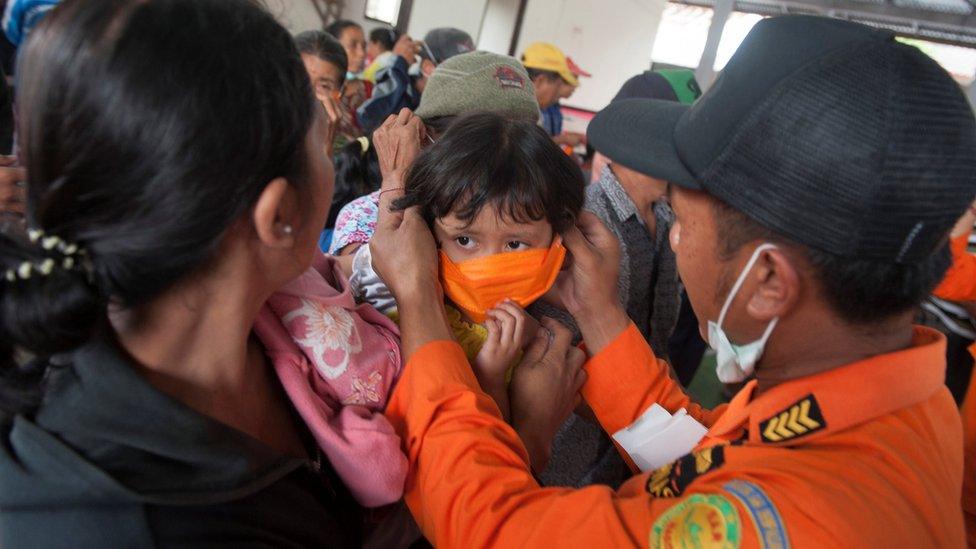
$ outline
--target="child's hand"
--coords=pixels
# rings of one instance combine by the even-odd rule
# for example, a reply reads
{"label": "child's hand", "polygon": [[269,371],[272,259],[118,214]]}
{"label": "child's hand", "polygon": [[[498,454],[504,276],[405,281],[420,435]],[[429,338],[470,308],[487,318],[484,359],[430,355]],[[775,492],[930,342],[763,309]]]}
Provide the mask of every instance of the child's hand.
{"label": "child's hand", "polygon": [[475,372],[482,387],[497,403],[505,420],[509,417],[508,395],[505,377],[508,370],[519,354],[531,341],[539,328],[539,323],[514,302],[506,300],[487,313],[488,317],[485,322],[488,338],[475,360]]}
{"label": "child's hand", "polygon": [[515,360],[518,352],[525,349],[535,336],[540,327],[539,323],[514,301],[506,299],[491,310],[487,312],[488,317],[505,325],[512,326],[511,342],[516,346],[516,350],[510,359]]}
{"label": "child's hand", "polygon": [[505,379],[506,372],[509,366],[514,361],[519,349],[514,341],[515,321],[509,316],[507,320],[486,319],[484,324],[488,332],[487,340],[477,355],[473,364],[475,374],[483,390],[494,399],[499,408],[504,419],[508,422],[509,416],[508,394]]}

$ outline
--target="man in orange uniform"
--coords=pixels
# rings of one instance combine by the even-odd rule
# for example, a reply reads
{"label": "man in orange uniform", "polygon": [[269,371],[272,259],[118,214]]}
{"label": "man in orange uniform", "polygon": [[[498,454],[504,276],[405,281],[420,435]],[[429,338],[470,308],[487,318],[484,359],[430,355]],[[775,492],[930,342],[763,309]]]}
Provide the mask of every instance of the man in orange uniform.
{"label": "man in orange uniform", "polygon": [[[375,138],[386,162],[382,213],[372,245],[375,266],[397,296],[407,365],[386,413],[403,438],[411,466],[405,499],[427,537],[442,547],[610,547],[963,546],[961,423],[951,396],[944,386],[944,339],[938,332],[912,326],[913,309],[940,280],[949,262],[945,236],[976,191],[976,121],[957,85],[929,58],[885,33],[847,22],[807,17],[783,17],[758,23],[710,91],[691,107],[640,100],[614,103],[592,121],[589,137],[615,132],[623,151],[647,159],[643,167],[668,182],[677,219],[671,237],[680,273],[708,341],[717,351],[719,378],[732,382],[756,375],[728,405],[708,411],[690,402],[629,321],[615,294],[619,252],[609,231],[588,214],[563,238],[574,259],[558,287],[564,304],[576,316],[590,355],[582,394],[608,433],[628,427],[655,403],[674,413],[683,407],[709,431],[687,455],[654,470],[639,472],[618,491],[596,486],[582,489],[540,488],[529,469],[525,447],[478,386],[460,348],[450,340],[440,300],[434,242],[418,212],[389,213],[404,168],[401,162],[420,146],[391,146],[398,139],[416,143],[420,124],[406,112],[386,123]],[[572,403],[580,360],[565,331],[547,323],[517,370],[512,415],[524,414],[526,445],[545,443]]]}
{"label": "man in orange uniform", "polygon": [[[971,302],[976,301],[976,255],[968,253],[968,241],[976,219],[976,203],[973,203],[959,220],[950,235],[950,247],[952,255],[952,264],[943,280],[932,293],[936,296],[945,300]],[[974,369],[967,392],[960,408],[963,423],[964,441],[964,477],[962,502],[969,546],[976,547],[976,369]],[[976,344],[969,346],[969,351],[976,359]]]}

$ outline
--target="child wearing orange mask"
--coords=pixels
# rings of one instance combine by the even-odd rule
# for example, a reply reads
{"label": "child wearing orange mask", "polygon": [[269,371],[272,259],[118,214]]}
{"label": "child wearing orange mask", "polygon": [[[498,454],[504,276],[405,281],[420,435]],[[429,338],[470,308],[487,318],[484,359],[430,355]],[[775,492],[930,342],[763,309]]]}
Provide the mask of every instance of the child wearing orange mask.
{"label": "child wearing orange mask", "polygon": [[[440,247],[440,276],[445,295],[448,316],[456,338],[465,350],[483,389],[496,401],[504,417],[508,418],[507,381],[524,348],[539,329],[539,323],[525,310],[551,288],[566,256],[559,233],[572,225],[584,202],[584,181],[580,169],[566,157],[537,124],[510,120],[499,114],[479,113],[455,121],[447,131],[416,160],[405,180],[405,196],[394,206],[403,209],[419,205]],[[354,259],[351,282],[364,299],[386,313],[396,307],[381,281],[372,273],[369,246],[362,246]]]}

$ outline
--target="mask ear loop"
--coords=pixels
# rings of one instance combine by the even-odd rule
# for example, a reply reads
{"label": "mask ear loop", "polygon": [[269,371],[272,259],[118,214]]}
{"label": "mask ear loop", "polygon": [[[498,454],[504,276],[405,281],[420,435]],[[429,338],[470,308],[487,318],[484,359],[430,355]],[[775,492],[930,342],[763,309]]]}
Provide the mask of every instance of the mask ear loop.
{"label": "mask ear loop", "polygon": [[[718,328],[721,328],[727,313],[734,299],[747,277],[758,260],[762,252],[778,248],[775,244],[765,243],[755,249],[752,256],[746,265],[733,286],[722,308],[717,324]],[[776,323],[775,319],[767,329],[763,339],[767,339]]]}

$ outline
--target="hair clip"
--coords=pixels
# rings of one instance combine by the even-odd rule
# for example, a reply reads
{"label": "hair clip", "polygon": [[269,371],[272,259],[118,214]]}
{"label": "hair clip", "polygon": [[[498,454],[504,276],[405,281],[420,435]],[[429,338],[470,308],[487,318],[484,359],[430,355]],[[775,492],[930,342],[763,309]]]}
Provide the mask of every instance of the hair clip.
{"label": "hair clip", "polygon": [[356,138],[361,147],[361,154],[365,155],[368,151],[370,146],[370,142],[368,138],[364,136]]}
{"label": "hair clip", "polygon": [[61,239],[55,236],[51,236],[49,237],[45,237],[41,239],[41,245],[43,249],[50,251],[57,247]]}

